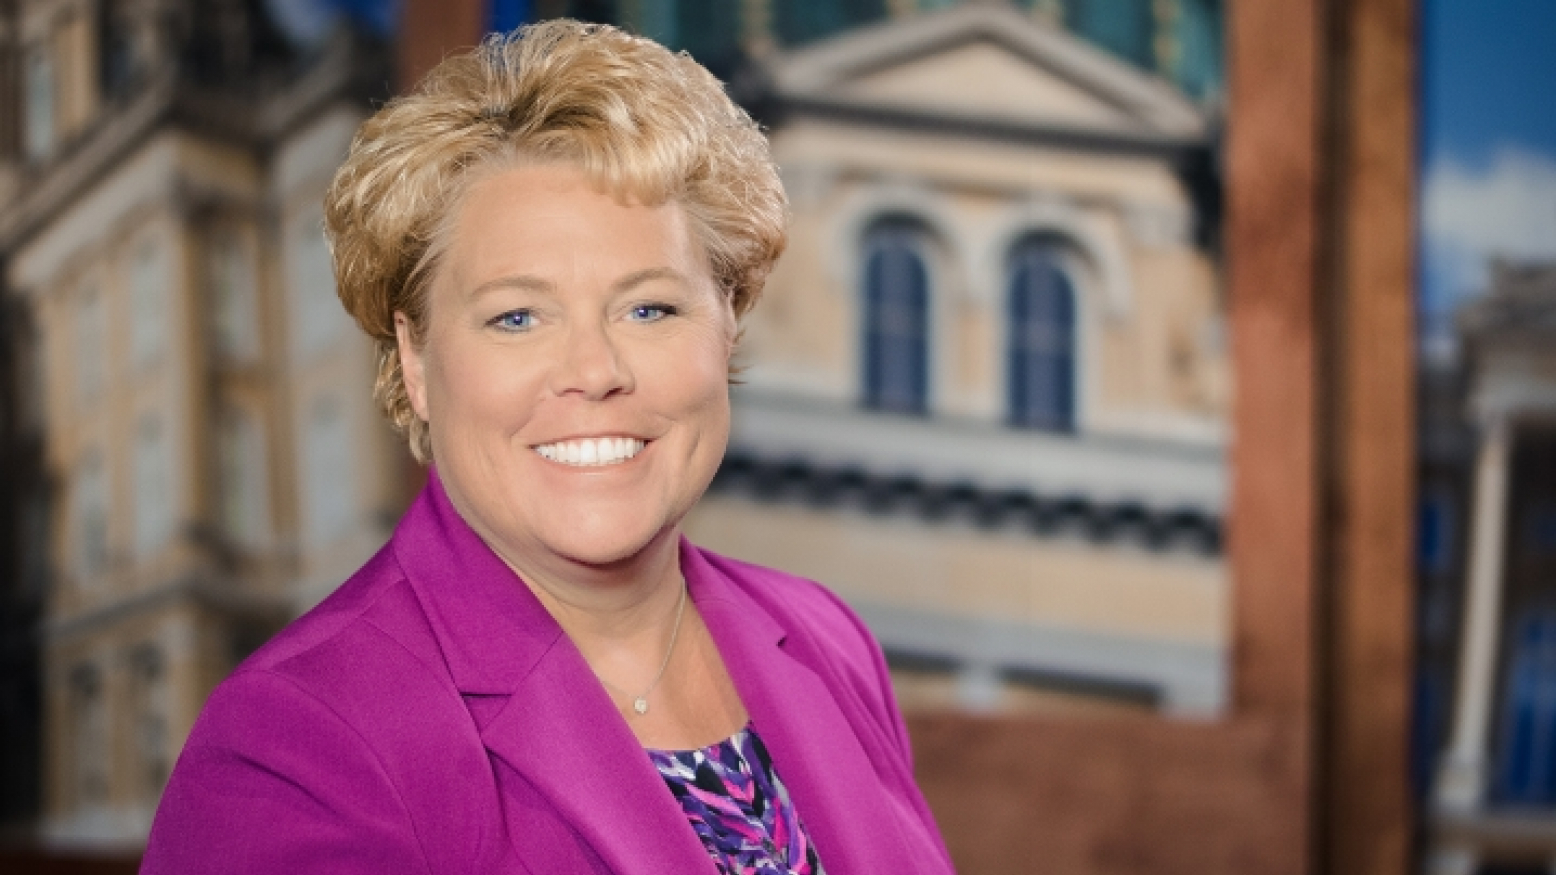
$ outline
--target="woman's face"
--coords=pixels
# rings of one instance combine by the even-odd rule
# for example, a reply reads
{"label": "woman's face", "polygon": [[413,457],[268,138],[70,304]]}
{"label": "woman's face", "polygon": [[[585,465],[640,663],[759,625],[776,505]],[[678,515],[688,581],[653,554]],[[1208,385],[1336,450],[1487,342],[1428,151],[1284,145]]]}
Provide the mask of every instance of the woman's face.
{"label": "woman's face", "polygon": [[678,523],[704,491],[722,458],[730,428],[727,377],[735,320],[679,205],[625,205],[595,189],[581,172],[564,165],[501,170],[473,184],[458,211],[439,272],[431,285],[426,336],[420,350],[413,347],[400,317],[400,347],[409,397],[417,415],[427,419],[438,472],[456,507],[477,532],[507,561],[525,569],[611,565],[674,538]]}

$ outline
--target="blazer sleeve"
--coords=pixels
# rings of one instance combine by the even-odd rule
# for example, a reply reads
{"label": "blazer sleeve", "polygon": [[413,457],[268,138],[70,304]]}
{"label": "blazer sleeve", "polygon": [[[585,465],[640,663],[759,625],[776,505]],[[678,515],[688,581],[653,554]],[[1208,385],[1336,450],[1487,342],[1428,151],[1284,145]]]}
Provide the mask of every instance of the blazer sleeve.
{"label": "blazer sleeve", "polygon": [[881,728],[886,744],[901,766],[903,779],[897,790],[920,821],[948,871],[954,871],[954,866],[927,802],[913,778],[914,764],[910,736],[895,698],[889,667],[879,642],[854,610],[836,594],[818,584],[812,584],[817,592],[830,603],[831,614],[841,622],[832,631],[831,640],[851,642],[849,665],[855,666],[860,694],[877,725]]}
{"label": "blazer sleeve", "polygon": [[332,708],[288,677],[265,670],[241,672],[219,686],[194,727],[167,786],[151,832],[141,871],[145,875],[197,873],[336,873],[370,875],[426,875],[431,871],[403,799],[368,742]]}
{"label": "blazer sleeve", "polygon": [[830,603],[848,629],[851,638],[856,644],[855,657],[865,680],[864,691],[875,718],[890,736],[896,751],[908,773],[912,774],[914,767],[910,738],[905,721],[897,704],[889,668],[880,644],[864,622],[844,600],[826,588],[816,584],[816,588]]}

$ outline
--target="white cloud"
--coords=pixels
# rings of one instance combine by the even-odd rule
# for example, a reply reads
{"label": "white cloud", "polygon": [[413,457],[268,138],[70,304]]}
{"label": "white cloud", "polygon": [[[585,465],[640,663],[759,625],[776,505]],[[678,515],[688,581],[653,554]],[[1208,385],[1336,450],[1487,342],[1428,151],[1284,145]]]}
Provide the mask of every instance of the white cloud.
{"label": "white cloud", "polygon": [[1421,212],[1420,342],[1425,358],[1451,364],[1458,355],[1453,313],[1467,300],[1487,290],[1490,259],[1503,257],[1519,261],[1556,260],[1556,157],[1524,149],[1504,148],[1483,168],[1471,168],[1447,159],[1428,168],[1422,179]]}
{"label": "white cloud", "polygon": [[1428,169],[1422,182],[1422,229],[1426,251],[1428,283],[1438,287],[1425,303],[1448,306],[1485,288],[1488,258],[1500,256],[1518,260],[1556,260],[1556,158],[1526,150],[1504,149],[1483,169],[1470,169],[1448,159]]}

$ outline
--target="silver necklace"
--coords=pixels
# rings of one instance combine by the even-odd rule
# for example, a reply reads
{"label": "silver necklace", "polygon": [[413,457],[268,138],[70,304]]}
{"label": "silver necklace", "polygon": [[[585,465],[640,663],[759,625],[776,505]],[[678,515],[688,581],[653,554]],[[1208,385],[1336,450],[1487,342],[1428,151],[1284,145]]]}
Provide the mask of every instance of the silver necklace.
{"label": "silver necklace", "polygon": [[687,587],[683,578],[683,585],[668,647],[658,670],[650,684],[641,694],[634,696],[612,685],[596,672],[602,684],[614,693],[633,699],[632,708],[639,716],[647,713],[649,706],[648,697],[658,685],[665,672],[674,649],[682,619],[687,596]]}

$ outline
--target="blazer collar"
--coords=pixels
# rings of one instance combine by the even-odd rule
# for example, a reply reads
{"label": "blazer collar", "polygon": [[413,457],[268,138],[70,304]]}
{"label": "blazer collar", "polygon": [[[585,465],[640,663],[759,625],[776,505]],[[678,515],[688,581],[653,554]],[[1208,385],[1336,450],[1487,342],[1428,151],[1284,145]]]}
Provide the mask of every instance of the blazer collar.
{"label": "blazer collar", "polygon": [[[652,764],[573,643],[530,590],[457,514],[433,469],[425,488],[394,533],[394,551],[425,610],[455,686],[465,696],[502,697],[507,701],[478,730],[487,751],[523,776],[601,857],[611,871],[623,875],[674,872],[713,874],[715,867]],[[524,813],[516,807],[509,811],[511,836],[525,835]]]}
{"label": "blazer collar", "polygon": [[462,694],[488,695],[512,693],[552,647],[565,637],[561,628],[526,585],[475,533],[451,504],[435,467],[429,469],[427,484],[401,520],[392,538],[395,555],[426,614],[456,687]]}
{"label": "blazer collar", "polygon": [[[426,613],[456,687],[464,695],[507,696],[508,701],[479,731],[488,750],[528,779],[618,873],[713,873],[713,865],[650,761],[575,646],[530,590],[458,515],[434,471],[394,535],[394,551]],[[892,803],[833,691],[814,670],[785,652],[790,631],[734,579],[683,538],[680,558],[690,597],[704,619],[759,735],[763,738],[830,875],[917,871],[917,864],[904,850],[914,846],[889,827],[897,818],[881,817],[882,827],[859,827]]]}
{"label": "blazer collar", "polygon": [[849,694],[839,686],[834,665],[831,684],[818,673],[830,667],[801,658],[784,624],[699,549],[683,541],[682,569],[698,607],[751,718],[752,725],[771,753],[776,772],[787,788],[828,875],[869,875],[880,872],[915,873],[922,865],[909,850],[924,846],[901,832],[904,811],[890,812],[898,803],[883,787],[886,776],[877,773],[869,753],[838,702]]}

